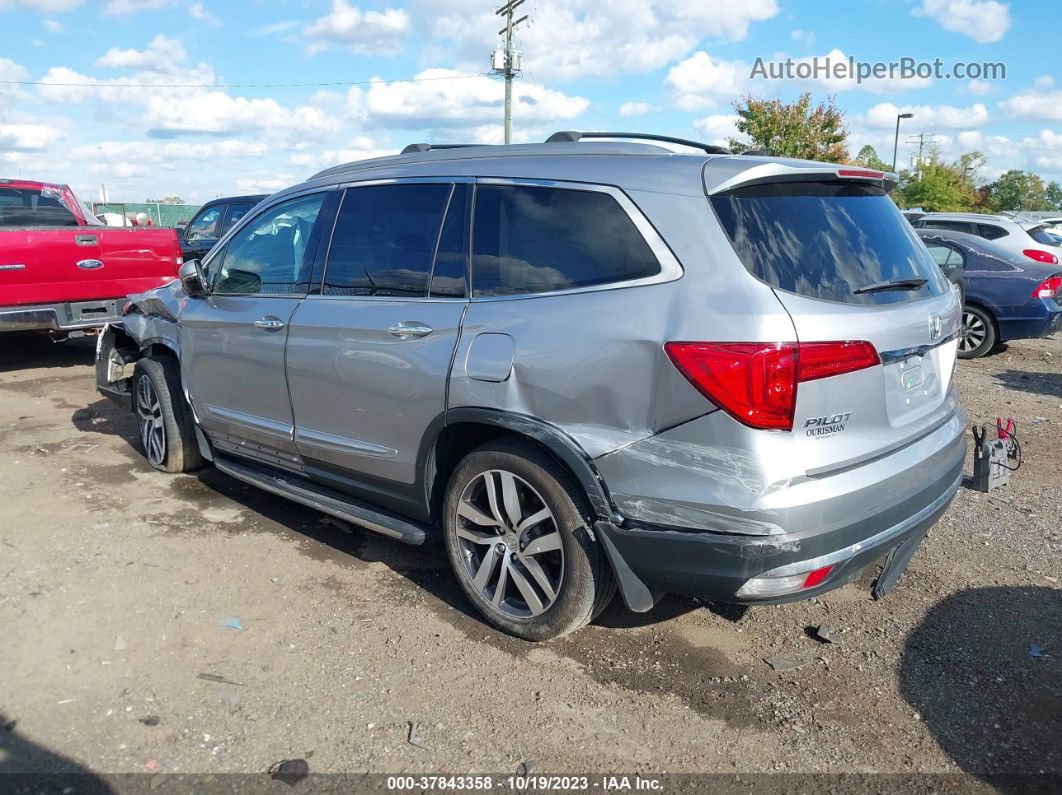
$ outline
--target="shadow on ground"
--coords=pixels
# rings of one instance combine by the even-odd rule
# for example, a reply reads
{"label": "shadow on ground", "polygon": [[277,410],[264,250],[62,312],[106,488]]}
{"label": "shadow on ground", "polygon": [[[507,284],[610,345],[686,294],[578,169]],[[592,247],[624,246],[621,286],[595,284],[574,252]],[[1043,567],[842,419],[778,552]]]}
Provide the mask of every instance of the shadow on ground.
{"label": "shadow on ground", "polygon": [[1032,586],[971,588],[955,594],[935,605],[907,638],[901,660],[900,681],[902,695],[919,714],[940,747],[964,771],[982,778],[1003,792],[1039,791],[1045,783],[1062,784],[1062,589]]}
{"label": "shadow on ground", "polygon": [[111,788],[100,778],[78,763],[31,741],[19,732],[16,721],[0,712],[0,792],[50,793],[76,793],[88,795],[101,795],[112,792]]}
{"label": "shadow on ground", "polygon": [[1008,388],[1033,394],[1046,396],[1057,399],[1062,399],[1062,375],[1051,373],[1032,372],[1012,370],[1005,370],[993,376],[1000,384]]}
{"label": "shadow on ground", "polygon": [[17,332],[4,334],[2,352],[0,352],[0,373],[35,368],[58,368],[89,365],[93,364],[95,356],[95,337],[80,338],[56,343],[44,334]]}

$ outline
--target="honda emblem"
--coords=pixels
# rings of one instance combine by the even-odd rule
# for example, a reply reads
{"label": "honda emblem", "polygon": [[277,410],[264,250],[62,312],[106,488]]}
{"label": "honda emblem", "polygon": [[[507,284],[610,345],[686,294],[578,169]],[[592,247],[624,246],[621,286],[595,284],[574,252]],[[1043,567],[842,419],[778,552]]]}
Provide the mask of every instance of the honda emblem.
{"label": "honda emblem", "polygon": [[942,321],[940,315],[931,315],[929,318],[929,331],[930,339],[934,341],[940,338],[942,331]]}

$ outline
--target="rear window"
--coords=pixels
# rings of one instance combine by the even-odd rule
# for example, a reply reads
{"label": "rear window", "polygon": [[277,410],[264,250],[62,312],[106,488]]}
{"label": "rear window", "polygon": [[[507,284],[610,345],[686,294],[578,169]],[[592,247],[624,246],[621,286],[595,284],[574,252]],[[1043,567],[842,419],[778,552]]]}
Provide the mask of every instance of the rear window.
{"label": "rear window", "polygon": [[[938,267],[890,198],[880,188],[846,183],[814,183],[788,182],[743,187],[712,197],[712,204],[740,260],[752,274],[773,287],[812,298],[853,304],[876,305],[905,302],[940,294],[949,288]],[[926,279],[921,288],[856,293],[860,287],[900,279]]]}
{"label": "rear window", "polygon": [[1039,226],[1027,230],[1027,234],[1040,244],[1057,246],[1059,245],[1058,241],[1046,231],[1046,226]]}
{"label": "rear window", "polygon": [[0,188],[0,227],[47,226],[77,226],[78,222],[71,210],[66,207],[58,193],[48,189],[39,190],[18,188]]}

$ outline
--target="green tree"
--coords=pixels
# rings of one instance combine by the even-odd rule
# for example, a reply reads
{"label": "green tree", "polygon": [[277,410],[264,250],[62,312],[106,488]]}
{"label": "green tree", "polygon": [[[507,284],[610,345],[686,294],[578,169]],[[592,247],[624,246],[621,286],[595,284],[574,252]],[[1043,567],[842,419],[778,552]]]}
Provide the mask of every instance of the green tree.
{"label": "green tree", "polygon": [[832,96],[825,102],[812,107],[811,93],[804,93],[793,103],[784,103],[779,100],[758,100],[749,95],[733,104],[739,118],[736,125],[738,130],[749,138],[749,143],[733,138],[728,142],[732,151],[739,152],[751,149],[763,149],[776,156],[844,163],[850,159],[845,142],[848,134],[843,113],[836,105]]}
{"label": "green tree", "polygon": [[919,207],[928,212],[948,212],[973,210],[977,202],[977,191],[970,168],[976,162],[983,162],[983,157],[978,153],[971,153],[952,163],[943,162],[935,148],[927,158],[918,163],[916,171],[905,171],[901,173],[901,186],[893,195],[900,207]]}
{"label": "green tree", "polygon": [[1062,210],[1062,187],[1057,181],[1052,181],[1047,186],[1045,192],[1045,197],[1050,210]]}
{"label": "green tree", "polygon": [[854,164],[880,171],[891,171],[890,165],[881,160],[874,147],[868,144],[862,147],[859,151],[854,161]]}
{"label": "green tree", "polygon": [[988,186],[987,206],[994,211],[1014,211],[1029,210],[1033,211],[1050,209],[1050,203],[1047,194],[1047,188],[1040,176],[1015,169],[1006,172]]}

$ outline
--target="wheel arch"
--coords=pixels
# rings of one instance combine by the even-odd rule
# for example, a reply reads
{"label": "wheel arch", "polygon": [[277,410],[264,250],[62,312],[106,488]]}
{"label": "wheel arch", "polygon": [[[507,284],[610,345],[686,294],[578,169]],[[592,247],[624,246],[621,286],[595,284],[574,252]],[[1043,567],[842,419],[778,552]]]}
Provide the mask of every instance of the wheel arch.
{"label": "wheel arch", "polygon": [[518,413],[477,407],[460,407],[443,412],[430,426],[418,457],[418,472],[422,473],[426,503],[433,520],[441,520],[442,498],[449,476],[462,458],[478,446],[498,438],[514,437],[526,440],[543,450],[570,474],[585,494],[592,513],[591,522],[602,519],[612,521],[617,517],[606,487],[590,457],[573,438],[558,427],[539,419]]}

